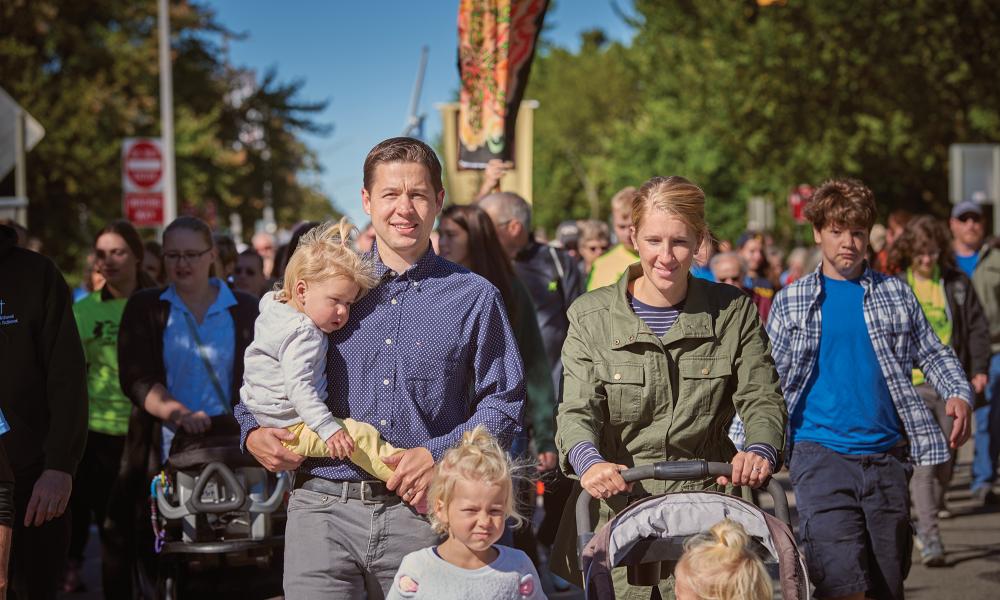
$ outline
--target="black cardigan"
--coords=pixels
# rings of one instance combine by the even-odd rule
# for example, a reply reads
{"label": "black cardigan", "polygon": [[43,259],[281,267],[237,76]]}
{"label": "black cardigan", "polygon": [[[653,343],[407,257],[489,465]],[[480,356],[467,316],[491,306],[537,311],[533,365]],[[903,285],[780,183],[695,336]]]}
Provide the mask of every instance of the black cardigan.
{"label": "black cardigan", "polygon": [[[157,383],[166,386],[166,375],[163,360],[163,335],[170,312],[170,303],[159,298],[164,288],[143,290],[134,294],[127,303],[120,323],[118,339],[119,377],[122,391],[135,405],[131,414],[121,474],[135,484],[148,485],[149,481],[160,469],[159,448],[161,436],[158,420],[142,408],[148,392]],[[235,327],[235,349],[232,380],[230,384],[232,403],[237,403],[243,376],[245,350],[253,339],[254,325],[258,312],[258,301],[248,294],[233,290],[237,304],[229,308]]]}
{"label": "black cardigan", "polygon": [[[983,308],[968,276],[962,271],[952,268],[942,268],[942,275],[946,297],[953,324],[951,344],[964,370],[969,378],[979,373],[988,373],[989,362],[991,354],[989,326]],[[978,394],[975,400],[976,408],[985,403],[984,394]],[[905,281],[905,271],[898,276]]]}

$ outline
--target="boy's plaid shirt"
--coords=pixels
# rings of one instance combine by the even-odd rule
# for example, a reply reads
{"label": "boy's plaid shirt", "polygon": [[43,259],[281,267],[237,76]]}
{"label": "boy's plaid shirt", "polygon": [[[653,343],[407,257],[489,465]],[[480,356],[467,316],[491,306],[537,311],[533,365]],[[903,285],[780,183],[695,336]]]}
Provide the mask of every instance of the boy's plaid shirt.
{"label": "boy's plaid shirt", "polygon": [[[899,279],[873,271],[866,265],[860,283],[864,287],[863,306],[864,317],[877,358],[910,445],[910,454],[917,465],[943,464],[949,457],[948,442],[931,413],[912,385],[912,368],[920,367],[943,399],[958,397],[972,405],[972,389],[952,348],[942,343],[929,325],[916,298],[907,284]],[[822,319],[820,300],[823,278],[820,264],[817,269],[779,292],[766,323],[766,330],[770,338],[773,355],[790,417],[803,397],[819,352]],[[731,437],[742,440],[742,423],[733,423]],[[786,445],[790,456],[792,444],[790,435]]]}

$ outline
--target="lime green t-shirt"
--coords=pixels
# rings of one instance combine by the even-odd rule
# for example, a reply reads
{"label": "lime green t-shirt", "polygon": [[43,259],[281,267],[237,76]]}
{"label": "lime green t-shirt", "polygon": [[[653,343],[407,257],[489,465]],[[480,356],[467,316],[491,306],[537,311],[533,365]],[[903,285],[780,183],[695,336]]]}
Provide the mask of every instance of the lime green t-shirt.
{"label": "lime green t-shirt", "polygon": [[120,389],[118,364],[117,341],[119,325],[127,299],[102,298],[102,291],[95,291],[74,304],[73,310],[87,361],[89,405],[89,428],[93,431],[109,435],[126,435],[128,428],[128,421],[132,405]]}

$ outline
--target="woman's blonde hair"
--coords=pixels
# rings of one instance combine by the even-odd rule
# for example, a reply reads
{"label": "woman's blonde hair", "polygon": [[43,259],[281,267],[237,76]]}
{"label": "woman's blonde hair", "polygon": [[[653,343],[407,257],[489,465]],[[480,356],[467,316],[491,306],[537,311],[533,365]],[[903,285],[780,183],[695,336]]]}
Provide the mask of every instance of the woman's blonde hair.
{"label": "woman's blonde hair", "polygon": [[699,598],[705,600],[769,600],[772,596],[772,583],[761,559],[748,548],[749,537],[742,525],[727,519],[714,525],[708,534],[689,539],[685,545],[686,551],[678,563],[674,573],[679,583],[686,586]]}
{"label": "woman's blonde hair", "polygon": [[705,220],[705,193],[697,186],[682,176],[656,176],[645,182],[639,190],[632,203],[632,225],[638,232],[645,217],[651,208],[661,211],[680,220],[696,234],[695,249],[707,233],[708,227]]}
{"label": "woman's blonde hair", "polygon": [[375,276],[373,263],[352,249],[350,237],[354,229],[345,216],[337,223],[327,222],[315,227],[302,235],[294,252],[286,266],[282,285],[276,291],[276,300],[298,306],[294,290],[297,281],[301,280],[308,283],[321,282],[334,277],[342,277],[352,281],[358,285],[362,295],[379,282]]}
{"label": "woman's blonde hair", "polygon": [[519,512],[515,503],[513,479],[516,475],[517,468],[512,463],[507,453],[484,427],[480,425],[469,431],[465,432],[459,445],[447,451],[437,465],[428,496],[429,518],[434,531],[442,535],[448,533],[448,523],[441,520],[438,516],[438,506],[445,514],[453,498],[456,482],[461,479],[469,481],[500,485],[504,490],[504,504],[505,516],[516,520],[516,526],[520,526],[528,521]]}

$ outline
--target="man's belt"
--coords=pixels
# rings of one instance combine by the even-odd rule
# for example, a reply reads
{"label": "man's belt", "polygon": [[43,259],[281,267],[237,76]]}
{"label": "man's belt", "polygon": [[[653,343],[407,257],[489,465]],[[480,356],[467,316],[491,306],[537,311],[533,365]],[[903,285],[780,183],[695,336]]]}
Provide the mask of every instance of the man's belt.
{"label": "man's belt", "polygon": [[352,481],[335,481],[313,476],[306,476],[299,484],[297,480],[295,487],[329,495],[345,500],[350,499],[360,500],[366,503],[392,504],[402,501],[400,497],[386,487],[385,482],[376,480],[356,482]]}

